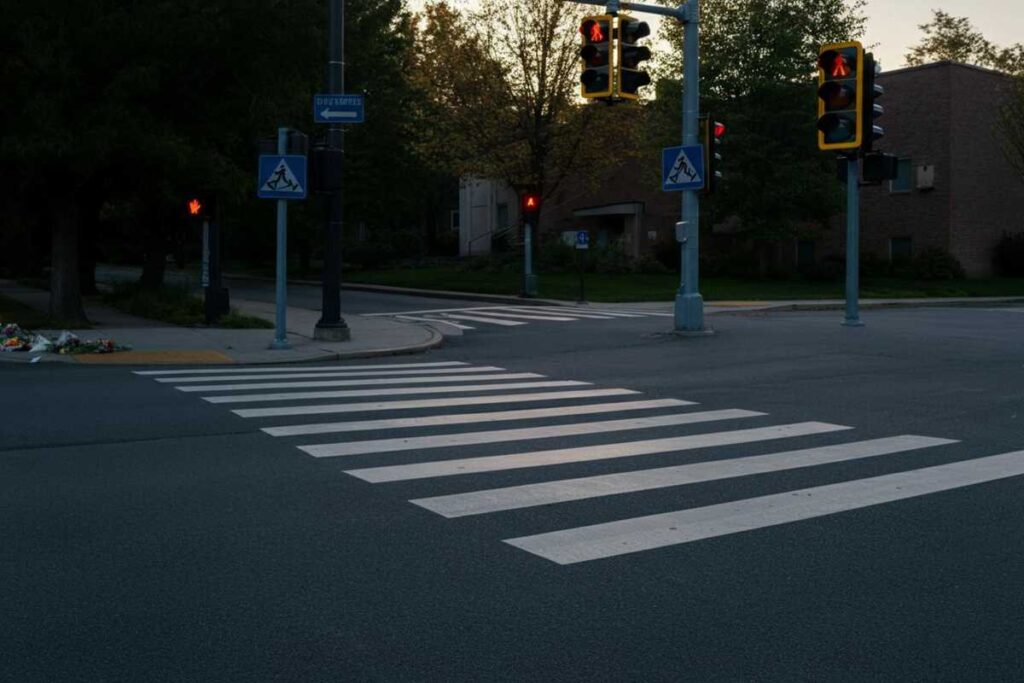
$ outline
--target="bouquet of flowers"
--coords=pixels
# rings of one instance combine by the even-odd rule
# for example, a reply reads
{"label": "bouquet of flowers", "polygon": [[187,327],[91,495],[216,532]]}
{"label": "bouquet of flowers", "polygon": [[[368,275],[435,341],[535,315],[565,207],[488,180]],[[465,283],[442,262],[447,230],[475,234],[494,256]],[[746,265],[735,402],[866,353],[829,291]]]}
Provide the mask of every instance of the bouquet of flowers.
{"label": "bouquet of flowers", "polygon": [[52,352],[64,355],[83,353],[111,353],[117,351],[130,350],[130,346],[117,344],[111,339],[101,338],[83,341],[76,335],[67,331],[62,332],[56,340],[41,335],[28,332],[14,323],[6,324],[0,323],[0,350],[5,352],[14,351]]}

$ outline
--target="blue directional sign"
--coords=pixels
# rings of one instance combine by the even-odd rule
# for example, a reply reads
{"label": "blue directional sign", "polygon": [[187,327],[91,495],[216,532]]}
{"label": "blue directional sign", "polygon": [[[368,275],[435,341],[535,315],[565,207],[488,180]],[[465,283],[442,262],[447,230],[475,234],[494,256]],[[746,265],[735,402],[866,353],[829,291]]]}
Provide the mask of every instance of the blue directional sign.
{"label": "blue directional sign", "polygon": [[259,168],[257,182],[257,194],[259,198],[292,200],[307,198],[307,158],[303,155],[260,155],[259,160]]}
{"label": "blue directional sign", "polygon": [[363,123],[365,119],[364,95],[334,94],[315,94],[313,109],[315,122],[332,124],[345,123]]}
{"label": "blue directional sign", "polygon": [[703,189],[705,185],[703,155],[703,147],[698,144],[663,149],[662,167],[663,171],[663,181],[662,190],[667,191],[694,190]]}
{"label": "blue directional sign", "polygon": [[583,250],[589,249],[589,231],[576,231],[576,249]]}

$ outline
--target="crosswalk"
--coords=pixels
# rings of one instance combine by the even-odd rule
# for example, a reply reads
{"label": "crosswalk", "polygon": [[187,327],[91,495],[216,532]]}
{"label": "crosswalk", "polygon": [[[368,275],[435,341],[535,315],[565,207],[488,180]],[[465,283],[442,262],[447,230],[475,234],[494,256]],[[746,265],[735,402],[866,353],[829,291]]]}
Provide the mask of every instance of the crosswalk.
{"label": "crosswalk", "polygon": [[460,334],[465,331],[487,328],[513,328],[535,323],[561,323],[594,320],[609,320],[656,317],[672,317],[672,313],[644,310],[596,308],[576,306],[505,306],[489,306],[433,309],[413,311],[364,314],[365,317],[388,317],[399,321],[431,324],[445,334]]}
{"label": "crosswalk", "polygon": [[[254,422],[264,434],[291,444],[309,456],[343,464],[345,474],[374,486],[423,480],[432,494],[409,499],[413,507],[449,520],[590,501],[598,507],[621,496],[681,487],[921,452],[958,443],[951,438],[905,434],[861,439],[853,426],[814,421],[776,423],[767,413],[743,408],[706,409],[684,398],[652,398],[630,388],[597,386],[585,381],[553,379],[540,374],[451,361],[264,368],[135,371],[139,375],[212,404],[226,404],[234,415]],[[1024,475],[1024,449],[824,485],[630,517],[517,536],[510,519],[509,534],[495,540],[560,565],[589,562],[777,526]],[[579,476],[579,469],[604,462],[603,473]],[[510,486],[506,475],[516,471],[530,481]],[[658,466],[649,467],[640,455],[667,459]],[[472,475],[473,490],[464,490],[467,475]],[[693,451],[682,464],[670,460]],[[731,447],[724,458],[715,449]]]}

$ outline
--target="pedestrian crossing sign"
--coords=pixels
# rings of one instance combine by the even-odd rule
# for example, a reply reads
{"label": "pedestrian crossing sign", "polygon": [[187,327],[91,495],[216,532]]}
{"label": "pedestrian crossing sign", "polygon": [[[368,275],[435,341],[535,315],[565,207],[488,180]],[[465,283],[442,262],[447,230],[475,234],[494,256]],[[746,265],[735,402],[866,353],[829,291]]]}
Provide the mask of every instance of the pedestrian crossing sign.
{"label": "pedestrian crossing sign", "polygon": [[703,189],[705,184],[704,177],[703,148],[700,144],[668,148],[663,149],[663,191],[698,190]]}
{"label": "pedestrian crossing sign", "polygon": [[290,200],[307,198],[307,161],[305,155],[260,155],[259,160],[259,171],[257,181],[257,194],[259,198],[270,199],[281,199]]}

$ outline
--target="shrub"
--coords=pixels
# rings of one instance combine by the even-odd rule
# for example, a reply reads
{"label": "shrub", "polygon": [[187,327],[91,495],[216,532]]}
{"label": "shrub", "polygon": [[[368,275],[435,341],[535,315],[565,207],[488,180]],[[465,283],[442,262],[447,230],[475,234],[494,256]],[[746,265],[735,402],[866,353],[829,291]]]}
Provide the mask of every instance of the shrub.
{"label": "shrub", "polygon": [[994,264],[998,274],[1008,277],[1024,277],[1024,232],[1014,234],[1004,233],[994,250]]}
{"label": "shrub", "polygon": [[921,280],[950,280],[963,279],[967,276],[962,266],[954,256],[944,249],[937,247],[933,247],[925,250],[913,260],[911,271],[914,277]]}

